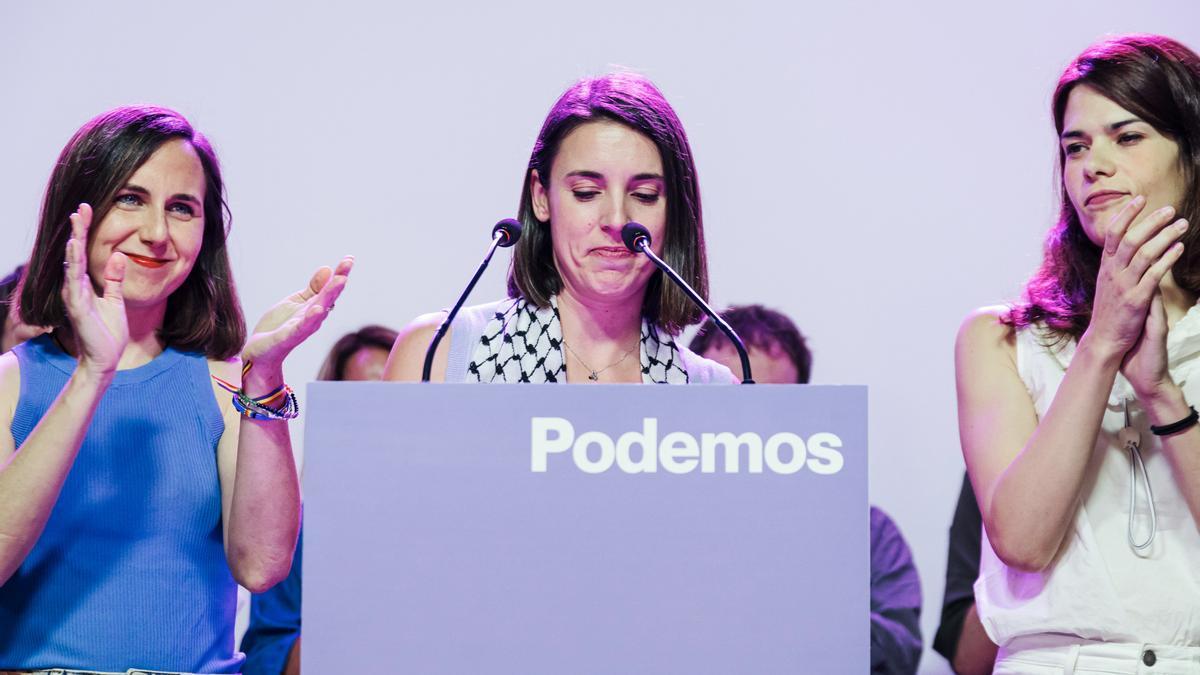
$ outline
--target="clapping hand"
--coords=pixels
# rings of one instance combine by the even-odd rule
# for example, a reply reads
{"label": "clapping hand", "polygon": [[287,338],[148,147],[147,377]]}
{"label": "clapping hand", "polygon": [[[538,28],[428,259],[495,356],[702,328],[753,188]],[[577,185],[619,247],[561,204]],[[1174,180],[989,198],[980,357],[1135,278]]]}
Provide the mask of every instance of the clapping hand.
{"label": "clapping hand", "polygon": [[83,203],[70,217],[72,235],[66,246],[62,295],[78,354],[79,366],[97,374],[110,375],[116,370],[129,339],[129,332],[122,289],[127,260],[123,253],[113,252],[107,261],[103,273],[102,294],[98,295],[88,272],[88,235],[93,215],[90,205]]}
{"label": "clapping hand", "polygon": [[1166,347],[1167,323],[1160,285],[1183,251],[1183,244],[1178,240],[1188,228],[1187,220],[1175,219],[1176,212],[1171,206],[1158,209],[1135,223],[1134,219],[1145,207],[1145,199],[1139,196],[1132,200],[1114,218],[1106,234],[1097,285],[1090,332],[1106,338],[1117,352],[1123,355],[1121,369],[1141,399],[1172,385],[1167,367]]}
{"label": "clapping hand", "polygon": [[279,372],[286,356],[319,328],[343,290],[354,261],[351,255],[341,260],[333,271],[328,267],[319,268],[304,289],[289,296],[270,309],[257,324],[249,337],[242,354],[243,360],[253,362],[257,372]]}

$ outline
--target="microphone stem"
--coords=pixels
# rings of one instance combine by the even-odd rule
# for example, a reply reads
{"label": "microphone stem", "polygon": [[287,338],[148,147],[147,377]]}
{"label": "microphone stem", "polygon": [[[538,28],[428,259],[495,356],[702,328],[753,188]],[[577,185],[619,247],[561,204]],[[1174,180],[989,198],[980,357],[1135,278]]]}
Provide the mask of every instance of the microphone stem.
{"label": "microphone stem", "polygon": [[751,368],[747,351],[742,340],[723,318],[718,315],[674,270],[657,256],[646,244],[646,239],[639,238],[637,242],[638,249],[648,257],[661,271],[672,279],[708,316],[729,339],[737,351],[740,359],[743,373],[742,384],[754,384],[752,377]]}
{"label": "microphone stem", "polygon": [[495,252],[507,235],[503,232],[496,232],[490,245],[486,255],[463,292],[438,328],[426,351],[422,374],[422,382],[428,382],[430,379],[433,361],[438,346],[460,309],[487,267]]}

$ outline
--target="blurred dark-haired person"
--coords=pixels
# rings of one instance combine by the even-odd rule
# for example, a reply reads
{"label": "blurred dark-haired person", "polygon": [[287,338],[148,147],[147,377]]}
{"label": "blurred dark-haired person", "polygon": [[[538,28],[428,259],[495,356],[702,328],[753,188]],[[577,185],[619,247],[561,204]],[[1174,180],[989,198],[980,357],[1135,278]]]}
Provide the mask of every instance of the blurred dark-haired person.
{"label": "blurred dark-haired person", "polygon": [[334,344],[319,370],[317,379],[324,381],[377,381],[381,379],[390,351],[398,335],[397,331],[380,325],[367,325],[358,330],[344,335]]}
{"label": "blurred dark-haired person", "polygon": [[[240,645],[247,658],[242,675],[294,675],[300,672],[303,534],[302,527],[291,569],[286,579],[264,593],[252,596],[249,627]],[[378,325],[369,325],[344,335],[336,341],[319,370],[317,379],[324,381],[375,381],[380,379],[389,351],[397,336],[396,330]]]}
{"label": "blurred dark-haired person", "polygon": [[[525,229],[514,250],[508,278],[508,299],[463,310],[455,319],[433,362],[432,380],[452,382],[615,383],[733,383],[733,376],[725,367],[697,356],[675,340],[681,329],[699,320],[701,311],[643,255],[630,252],[623,243],[620,230],[629,221],[639,222],[651,232],[653,249],[704,298],[709,286],[697,170],[683,126],[664,96],[648,79],[629,72],[582,79],[560,96],[544,121],[522,179],[519,217]],[[426,348],[444,316],[438,313],[422,316],[402,330],[389,358],[385,380],[420,380]]]}
{"label": "blurred dark-haired person", "polygon": [[[812,357],[804,336],[793,322],[786,315],[759,305],[731,306],[720,314],[745,343],[755,381],[762,383],[808,383],[811,377]],[[690,350],[724,365],[736,375],[741,376],[741,362],[736,349],[726,336],[710,320],[706,320],[690,344]]]}
{"label": "blurred dark-haired person", "polygon": [[244,657],[234,649],[235,582],[257,592],[287,576],[299,527],[299,489],[286,421],[297,409],[281,374],[286,355],[317,329],[344,286],[352,260],[318,271],[303,289],[271,308],[248,338],[226,251],[227,215],[219,164],[210,143],[176,112],[148,105],[117,108],[88,121],[70,140],[54,166],[44,198],[36,240],[18,295],[22,321],[51,329],[0,356],[0,552],[0,671],[207,673],[238,673]]}
{"label": "blurred dark-haired person", "polygon": [[1200,208],[1200,57],[1182,44],[1158,35],[1131,35],[1105,39],[1085,49],[1063,72],[1051,101],[1061,181],[1061,212],[1046,241],[1042,265],[1025,287],[1024,300],[1011,306],[981,309],[964,320],[956,344],[959,425],[964,456],[984,525],[975,608],[988,635],[999,647],[994,673],[1191,673],[1200,669],[1200,434],[1195,406],[1200,400],[1200,312],[1195,307],[1200,288],[1200,239],[1194,221]]}
{"label": "blurred dark-haired person", "polygon": [[[907,675],[916,672],[922,649],[919,621],[921,602],[920,582],[910,550],[899,529],[887,514],[873,505],[870,509],[871,597],[871,654],[872,674]],[[793,321],[784,314],[759,305],[729,307],[720,314],[742,339],[747,348],[755,381],[764,384],[808,384],[811,375],[812,355],[805,338]],[[710,321],[706,320],[689,346],[696,353],[724,364],[737,374],[741,372],[740,358],[729,339]]]}
{"label": "blurred dark-haired person", "polygon": [[950,527],[946,574],[941,619],[932,644],[933,649],[946,658],[957,675],[984,675],[992,671],[998,648],[987,635],[980,621],[975,603],[974,585],[979,576],[982,532],[982,517],[968,476],[964,475],[959,497]]}
{"label": "blurred dark-haired person", "polygon": [[16,301],[16,291],[23,276],[26,265],[22,264],[18,266],[7,276],[0,280],[0,315],[3,319],[0,323],[3,327],[0,336],[0,353],[10,351],[14,346],[45,332],[45,328],[37,326],[30,326],[21,321],[19,312],[15,311]]}

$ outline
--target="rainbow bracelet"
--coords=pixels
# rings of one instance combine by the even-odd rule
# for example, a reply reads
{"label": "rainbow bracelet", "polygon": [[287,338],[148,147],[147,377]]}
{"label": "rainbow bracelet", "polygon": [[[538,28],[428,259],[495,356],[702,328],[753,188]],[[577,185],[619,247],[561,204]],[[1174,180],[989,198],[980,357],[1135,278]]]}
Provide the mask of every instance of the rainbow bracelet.
{"label": "rainbow bracelet", "polygon": [[[298,401],[291,387],[285,384],[261,397],[249,397],[243,389],[214,375],[211,376],[219,386],[232,394],[232,404],[239,414],[250,419],[271,421],[288,420],[298,417],[300,411]],[[253,365],[248,360],[243,367],[242,374],[243,378]],[[280,404],[272,405],[280,400]]]}

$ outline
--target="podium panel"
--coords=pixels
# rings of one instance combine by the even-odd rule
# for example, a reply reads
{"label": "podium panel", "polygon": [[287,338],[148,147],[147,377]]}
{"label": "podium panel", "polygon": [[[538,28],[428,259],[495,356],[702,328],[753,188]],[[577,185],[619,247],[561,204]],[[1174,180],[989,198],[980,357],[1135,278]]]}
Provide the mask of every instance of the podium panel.
{"label": "podium panel", "polygon": [[303,667],[307,673],[862,673],[869,671],[869,585],[866,388],[858,386],[467,385],[317,382],[309,385],[306,431]]}

